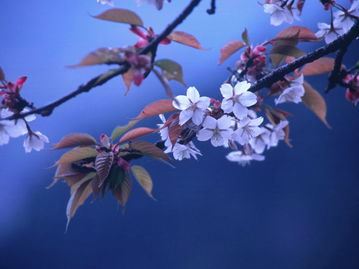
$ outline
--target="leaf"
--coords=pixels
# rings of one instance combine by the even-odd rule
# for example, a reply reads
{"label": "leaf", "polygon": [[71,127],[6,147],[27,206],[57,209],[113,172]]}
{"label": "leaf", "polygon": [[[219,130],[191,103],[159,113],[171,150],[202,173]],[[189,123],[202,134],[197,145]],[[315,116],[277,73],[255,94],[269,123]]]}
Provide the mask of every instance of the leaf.
{"label": "leaf", "polygon": [[109,184],[109,188],[112,190],[115,190],[122,182],[125,179],[126,175],[125,171],[120,166],[116,165],[114,165],[111,169],[108,179]]}
{"label": "leaf", "polygon": [[158,147],[152,143],[147,142],[143,141],[133,141],[130,145],[131,149],[138,151],[144,155],[147,155],[154,158],[161,159],[167,161],[171,160],[170,159],[167,154],[164,153],[163,150]]}
{"label": "leaf", "polygon": [[169,59],[163,59],[155,61],[154,65],[158,66],[162,71],[164,76],[169,80],[173,80],[177,81],[182,84],[186,84],[184,82],[183,74],[183,70],[181,65],[174,61]]}
{"label": "leaf", "polygon": [[247,45],[245,43],[241,41],[231,41],[223,47],[220,51],[220,55],[219,64],[221,64],[232,55],[236,52]]}
{"label": "leaf", "polygon": [[115,63],[119,63],[123,61],[124,60],[120,55],[121,49],[105,48],[100,48],[95,51],[92,52],[87,55],[77,64],[69,66],[70,67],[80,67],[96,65],[105,64]]}
{"label": "leaf", "polygon": [[6,79],[5,74],[2,68],[0,66],[0,81],[4,81]]}
{"label": "leaf", "polygon": [[153,195],[152,194],[153,187],[153,183],[150,175],[145,168],[144,168],[141,166],[135,165],[131,167],[131,170],[133,174],[137,181],[140,185],[145,191],[148,195],[150,197],[154,199]]}
{"label": "leaf", "polygon": [[135,119],[137,120],[141,120],[147,118],[174,111],[176,110],[173,106],[172,104],[172,100],[168,99],[163,99],[154,102],[146,106],[139,114]]}
{"label": "leaf", "polygon": [[95,162],[95,166],[99,180],[99,187],[101,187],[107,178],[109,174],[114,160],[114,156],[113,152],[107,152],[103,151],[105,152],[100,152],[97,156]]}
{"label": "leaf", "polygon": [[312,87],[308,82],[304,82],[305,94],[302,99],[304,104],[329,128],[331,128],[326,119],[327,110],[327,106],[325,101],[324,99],[319,92]]}
{"label": "leaf", "polygon": [[72,178],[75,179],[82,174],[78,173],[80,172],[74,170],[71,163],[64,163],[62,164],[58,164],[57,167],[54,177],[54,180],[45,188],[49,189],[55,185],[56,183],[62,179]]}
{"label": "leaf", "polygon": [[333,71],[335,63],[335,59],[327,57],[323,57],[311,63],[307,64],[306,64],[302,70],[303,75],[307,76],[314,75],[319,75],[331,72],[332,71]]}
{"label": "leaf", "polygon": [[61,149],[65,148],[81,146],[85,146],[96,145],[96,139],[94,138],[90,135],[83,133],[76,133],[65,136],[61,139],[58,143],[54,145],[54,149]]}
{"label": "leaf", "polygon": [[245,27],[245,29],[242,34],[242,39],[244,43],[248,46],[250,46],[250,43],[248,31]]}
{"label": "leaf", "polygon": [[169,137],[172,145],[174,145],[177,141],[177,140],[180,136],[182,132],[182,126],[178,124],[173,125],[169,126]]}
{"label": "leaf", "polygon": [[94,17],[95,18],[107,21],[122,23],[131,24],[129,25],[143,26],[143,22],[141,18],[135,13],[132,11],[125,9],[116,8],[112,8]]}
{"label": "leaf", "polygon": [[271,51],[270,56],[272,63],[275,66],[279,65],[287,56],[291,56],[297,58],[306,54],[295,46],[285,45],[277,45],[279,46],[274,46]]}
{"label": "leaf", "polygon": [[147,135],[155,132],[156,130],[151,128],[145,127],[140,127],[129,131],[122,136],[119,142],[122,143]]}
{"label": "leaf", "polygon": [[132,184],[129,178],[126,176],[123,181],[122,181],[120,186],[113,190],[113,193],[116,198],[122,207],[125,207],[129,198],[132,188]]}
{"label": "leaf", "polygon": [[174,32],[168,36],[169,39],[175,42],[198,49],[203,49],[199,41],[192,35],[185,32],[180,31],[176,31]]}
{"label": "leaf", "polygon": [[278,34],[272,41],[283,40],[293,40],[297,42],[300,41],[307,41],[305,42],[317,41],[318,39],[314,33],[312,31],[305,27],[297,26],[292,26],[285,29]]}
{"label": "leaf", "polygon": [[139,121],[140,120],[131,120],[127,125],[123,126],[119,126],[115,128],[112,132],[111,137],[112,141],[116,140],[119,137],[131,128],[136,125]]}
{"label": "leaf", "polygon": [[62,155],[60,159],[57,162],[57,164],[70,163],[84,159],[94,157],[96,157],[98,153],[97,152],[94,148],[90,147],[77,147],[69,151]]}
{"label": "leaf", "polygon": [[126,73],[122,75],[123,82],[124,82],[126,89],[125,95],[130,91],[132,84],[134,80],[134,78],[133,69],[129,69]]}
{"label": "leaf", "polygon": [[87,199],[91,194],[92,192],[91,180],[87,180],[75,190],[72,193],[68,202],[66,212],[67,217],[67,221],[66,230],[67,230],[71,219],[72,219],[75,214],[77,210]]}

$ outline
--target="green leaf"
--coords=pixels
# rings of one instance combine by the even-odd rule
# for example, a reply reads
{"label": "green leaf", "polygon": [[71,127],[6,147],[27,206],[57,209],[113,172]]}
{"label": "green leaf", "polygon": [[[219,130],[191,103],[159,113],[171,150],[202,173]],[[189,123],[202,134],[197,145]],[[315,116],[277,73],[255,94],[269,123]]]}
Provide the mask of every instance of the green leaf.
{"label": "green leaf", "polygon": [[119,54],[122,50],[123,49],[105,48],[101,48],[94,51],[85,56],[80,62],[80,63],[73,65],[68,66],[71,67],[81,67],[97,65],[104,64],[116,63],[120,63],[124,60]]}
{"label": "green leaf", "polygon": [[60,149],[72,147],[82,146],[86,146],[95,145],[96,143],[96,139],[90,135],[89,134],[81,133],[75,133],[66,136],[61,139],[58,143],[54,145],[54,149]]}
{"label": "green leaf", "polygon": [[232,41],[226,44],[220,51],[220,56],[219,63],[221,64],[232,55],[236,52],[242,48],[246,46],[246,43],[236,40],[238,41]]}
{"label": "green leaf", "polygon": [[144,168],[141,166],[135,165],[131,167],[131,170],[133,174],[137,181],[140,185],[145,191],[148,195],[150,197],[154,199],[153,194],[152,196],[153,183],[150,175],[145,168]]}
{"label": "green leaf", "polygon": [[242,39],[244,43],[248,46],[250,46],[250,43],[248,31],[245,27],[245,29],[242,34]]}
{"label": "green leaf", "polygon": [[91,147],[77,147],[69,151],[62,155],[60,159],[57,162],[57,164],[72,163],[76,161],[82,160],[88,158],[96,157],[98,153],[97,153],[96,149],[95,149]]}
{"label": "green leaf", "polygon": [[185,85],[184,79],[183,76],[183,71],[182,66],[178,63],[172,60],[168,59],[163,59],[155,61],[154,65],[158,66],[162,71],[163,75],[169,80],[175,80]]}
{"label": "green leaf", "polygon": [[163,150],[162,150],[152,143],[151,143],[144,141],[132,141],[130,145],[131,149],[138,151],[144,155],[146,155],[154,158],[159,159],[166,161],[169,161],[170,159],[167,154],[164,153]]}
{"label": "green leaf", "polygon": [[106,11],[94,17],[95,18],[107,21],[122,23],[139,26],[143,26],[143,22],[142,20],[137,14],[132,11],[126,9],[114,8]]}
{"label": "green leaf", "polygon": [[97,156],[95,162],[95,166],[99,180],[99,186],[97,187],[101,187],[107,178],[109,174],[114,160],[114,156],[113,152],[100,152]]}
{"label": "green leaf", "polygon": [[119,126],[117,127],[112,131],[111,138],[113,141],[115,140],[126,132],[134,126],[140,121],[138,120],[131,120],[127,125],[123,126]]}
{"label": "green leaf", "polygon": [[305,94],[302,99],[304,104],[329,128],[331,128],[329,124],[326,119],[327,111],[327,106],[325,100],[318,91],[313,88],[308,82],[304,82]]}

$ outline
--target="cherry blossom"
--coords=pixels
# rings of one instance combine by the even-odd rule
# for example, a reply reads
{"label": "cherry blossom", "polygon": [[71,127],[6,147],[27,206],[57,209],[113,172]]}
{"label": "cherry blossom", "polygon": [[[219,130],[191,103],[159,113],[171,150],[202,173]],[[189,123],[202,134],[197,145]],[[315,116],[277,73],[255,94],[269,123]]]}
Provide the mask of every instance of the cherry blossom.
{"label": "cherry blossom", "polygon": [[319,23],[318,24],[319,31],[315,35],[319,38],[324,38],[327,44],[332,42],[340,36],[343,32],[343,30],[340,25],[336,24],[338,23],[336,22],[331,23],[333,24]]}
{"label": "cherry blossom", "polygon": [[235,141],[239,143],[240,145],[244,145],[250,142],[250,140],[258,136],[261,132],[261,128],[259,127],[262,123],[264,119],[262,118],[264,117],[260,117],[253,119],[247,118],[241,119],[237,125],[237,130],[233,133],[233,137]]}
{"label": "cherry blossom", "polygon": [[167,149],[169,149],[173,146],[172,145],[169,135],[169,129],[168,127],[164,127],[166,120],[163,114],[160,114],[159,116],[162,122],[162,124],[157,124],[161,138],[162,141],[164,141],[164,145],[165,145]]}
{"label": "cherry blossom", "polygon": [[355,18],[353,17],[359,17],[359,1],[357,0],[355,0],[349,9],[345,11],[340,10],[338,11],[334,14],[335,18],[334,22],[335,22],[336,25],[340,25],[344,32],[350,31],[348,30],[353,26],[355,22]]}
{"label": "cherry blossom", "polygon": [[221,107],[225,113],[229,113],[233,112],[235,116],[239,119],[245,118],[248,114],[248,107],[255,105],[257,102],[257,97],[254,93],[247,91],[252,85],[246,81],[239,82],[233,87],[229,84],[223,84],[220,89],[221,93],[224,98]]}
{"label": "cherry blossom", "polygon": [[232,118],[229,116],[225,115],[220,118],[216,119],[210,116],[206,117],[203,123],[203,129],[200,130],[197,134],[197,139],[200,141],[204,141],[211,140],[211,144],[215,147],[222,146],[228,146],[228,140],[231,138],[233,131],[230,127],[232,126]]}
{"label": "cherry blossom", "polygon": [[97,0],[97,3],[104,5],[114,6],[114,2],[111,0]]}
{"label": "cherry blossom", "polygon": [[262,127],[259,135],[249,141],[249,143],[253,150],[258,154],[262,154],[265,150],[270,141],[270,131],[267,129],[263,127]]}
{"label": "cherry blossom", "polygon": [[202,155],[198,148],[195,146],[193,142],[190,142],[187,144],[176,143],[173,148],[173,158],[180,161],[184,159],[189,159],[192,157],[197,160],[197,155]]}
{"label": "cherry blossom", "polygon": [[28,134],[28,135],[24,141],[23,145],[26,153],[30,153],[32,150],[39,151],[43,149],[45,144],[45,143],[49,143],[49,141],[48,137],[44,135],[40,132],[33,132],[35,133]]}
{"label": "cherry blossom", "polygon": [[303,85],[304,81],[304,77],[305,76],[301,75],[299,77],[292,81],[291,82],[288,88],[287,88],[281,93],[279,97],[275,99],[275,104],[277,105],[286,102],[300,103],[305,93],[305,90]]}
{"label": "cherry blossom", "polygon": [[267,127],[271,131],[269,135],[269,143],[267,144],[267,148],[275,147],[277,146],[279,141],[285,139],[285,134],[284,129],[287,125],[288,127],[289,122],[285,120],[281,120],[277,125],[267,124],[266,125],[266,129]]}
{"label": "cherry blossom", "polygon": [[179,124],[182,125],[191,120],[194,124],[199,125],[201,124],[205,115],[205,110],[209,107],[210,103],[210,98],[206,97],[200,97],[198,90],[194,87],[188,87],[186,95],[180,95],[176,97],[172,104],[176,109],[181,110],[179,117]]}
{"label": "cherry blossom", "polygon": [[293,23],[294,19],[293,13],[291,11],[287,6],[282,6],[282,1],[280,0],[270,0],[263,4],[264,12],[271,15],[270,21],[272,25],[277,26],[281,25],[282,23],[286,22],[290,24]]}
{"label": "cherry blossom", "polygon": [[[18,137],[27,133],[26,123],[22,120],[14,121],[7,120],[3,120],[1,121],[0,122],[0,145],[8,144],[10,139],[10,138],[14,138]],[[14,114],[7,109],[0,109],[0,118],[5,118],[9,117],[13,115]]]}
{"label": "cherry blossom", "polygon": [[247,154],[242,151],[233,151],[226,156],[227,159],[232,162],[236,162],[241,165],[244,166],[248,164],[252,161],[261,161],[265,160],[265,157],[262,155],[254,153]]}

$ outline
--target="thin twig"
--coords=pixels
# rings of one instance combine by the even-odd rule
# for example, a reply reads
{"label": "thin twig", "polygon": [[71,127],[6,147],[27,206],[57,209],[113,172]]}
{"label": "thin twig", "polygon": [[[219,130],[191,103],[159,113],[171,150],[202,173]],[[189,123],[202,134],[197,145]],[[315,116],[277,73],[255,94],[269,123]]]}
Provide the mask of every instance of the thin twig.
{"label": "thin twig", "polygon": [[[88,82],[80,86],[74,91],[63,97],[49,104],[44,106],[24,113],[16,114],[4,119],[0,119],[0,120],[13,120],[22,118],[26,117],[30,115],[37,114],[43,116],[47,116],[51,115],[54,110],[66,102],[70,100],[83,93],[88,92],[95,88],[104,84],[113,78],[125,73],[129,70],[130,66],[126,61],[120,68],[116,69],[110,70],[92,79]],[[145,47],[138,54],[146,54],[152,51],[156,50],[161,41],[171,34],[171,32],[187,18],[201,1],[202,0],[192,0],[188,5],[175,20],[164,29],[162,33],[157,36]]]}
{"label": "thin twig", "polygon": [[215,14],[216,10],[216,0],[211,0],[211,5],[209,9],[207,9],[207,13],[210,15],[211,15]]}

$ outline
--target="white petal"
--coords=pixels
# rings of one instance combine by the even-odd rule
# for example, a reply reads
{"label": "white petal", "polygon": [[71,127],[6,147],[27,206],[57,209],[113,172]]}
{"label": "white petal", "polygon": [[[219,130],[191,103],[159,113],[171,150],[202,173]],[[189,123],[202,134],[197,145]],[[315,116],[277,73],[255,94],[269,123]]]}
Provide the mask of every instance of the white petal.
{"label": "white petal", "polygon": [[234,91],[232,86],[230,84],[226,83],[224,84],[222,84],[220,88],[220,91],[223,97],[228,99],[229,98],[233,96],[234,95]]}
{"label": "white petal", "polygon": [[224,138],[219,134],[214,134],[216,135],[212,136],[211,140],[211,144],[215,147],[223,146],[225,142]]}
{"label": "white petal", "polygon": [[182,125],[184,124],[192,118],[193,114],[193,110],[189,109],[188,109],[181,111],[179,117],[179,124]]}
{"label": "white petal", "polygon": [[243,92],[238,98],[238,100],[243,106],[248,107],[255,105],[257,102],[257,97],[254,93],[250,92]]}
{"label": "white petal", "polygon": [[241,119],[245,118],[248,114],[248,109],[239,103],[235,103],[234,107],[233,108],[233,112],[235,116],[239,119]]}
{"label": "white petal", "polygon": [[198,102],[196,104],[197,107],[203,110],[207,109],[209,107],[210,103],[210,98],[208,97],[203,97],[205,96],[201,97],[200,97]]}
{"label": "white petal", "polygon": [[214,118],[210,116],[207,116],[204,121],[203,123],[203,127],[208,129],[212,129],[212,130],[216,128],[217,126],[217,120]]}
{"label": "white petal", "polygon": [[205,112],[199,109],[197,109],[193,112],[192,119],[193,123],[197,125],[201,125],[202,124],[205,113]]}
{"label": "white petal", "polygon": [[238,82],[235,86],[234,89],[234,93],[235,95],[239,95],[243,94],[243,93],[248,91],[248,90],[251,86],[251,84],[246,81],[240,81],[242,82]]}
{"label": "white petal", "polygon": [[217,124],[218,128],[222,130],[226,130],[230,128],[232,124],[232,118],[229,116],[225,115],[223,116],[219,119],[217,120]]}
{"label": "white petal", "polygon": [[232,99],[223,99],[221,106],[222,110],[226,113],[229,113],[233,111],[233,109],[234,103]]}
{"label": "white petal", "polygon": [[213,131],[206,129],[201,129],[197,134],[197,139],[200,141],[206,141],[212,138],[213,134]]}
{"label": "white petal", "polygon": [[172,103],[173,107],[174,107],[179,110],[184,110],[190,107],[191,105],[191,103],[187,96],[181,95],[177,96],[175,98],[177,101],[178,102],[174,101]]}
{"label": "white petal", "polygon": [[187,96],[190,101],[192,101],[192,103],[195,103],[199,101],[200,95],[198,91],[195,87],[189,87],[187,90]]}

